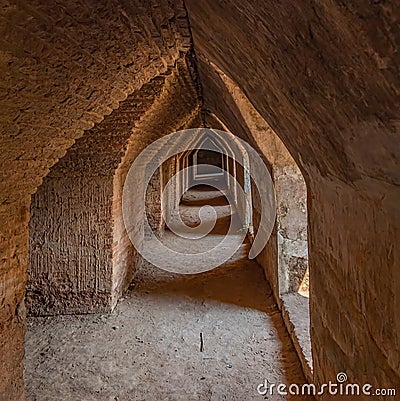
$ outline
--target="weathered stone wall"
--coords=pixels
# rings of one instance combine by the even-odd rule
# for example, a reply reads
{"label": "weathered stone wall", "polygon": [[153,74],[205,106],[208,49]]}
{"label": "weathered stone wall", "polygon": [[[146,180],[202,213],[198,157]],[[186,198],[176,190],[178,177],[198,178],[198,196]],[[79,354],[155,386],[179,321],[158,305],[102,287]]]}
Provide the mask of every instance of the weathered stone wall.
{"label": "weathered stone wall", "polygon": [[398,8],[394,2],[342,2],[320,1],[264,3],[256,1],[244,4],[238,1],[224,2],[187,0],[197,57],[210,61],[236,82],[258,111],[281,138],[304,174],[309,190],[311,317],[315,381],[322,382],[335,379],[337,372],[347,371],[351,382],[376,381],[381,387],[394,386],[400,382],[399,313],[399,253],[395,245],[399,240],[399,208],[392,203],[400,194],[399,106],[400,66],[396,44],[400,40]]}
{"label": "weathered stone wall", "polygon": [[[29,263],[27,289],[25,301],[29,312],[34,315],[48,315],[64,313],[72,313],[105,312],[111,310],[111,280],[112,236],[109,225],[110,219],[110,201],[112,197],[112,185],[106,174],[97,174],[93,170],[91,175],[86,169],[81,169],[78,162],[70,168],[62,168],[64,158],[50,173],[45,179],[43,184],[32,198],[31,210]],[[87,159],[81,156],[82,162]],[[99,168],[104,168],[102,163]]]}
{"label": "weathered stone wall", "polygon": [[[278,264],[280,279],[280,294],[291,292],[298,292],[301,287],[305,287],[303,281],[307,273],[308,263],[307,230],[307,191],[303,177],[296,165],[291,165],[280,167],[273,166],[273,179],[276,197],[276,201],[278,232]],[[305,290],[309,288],[301,288]]]}
{"label": "weathered stone wall", "polygon": [[154,233],[160,234],[162,226],[162,208],[161,193],[162,183],[161,166],[155,172],[152,177],[147,188],[146,195],[146,200],[145,205],[147,217],[150,227]]}
{"label": "weathered stone wall", "polygon": [[[372,384],[376,388],[398,388],[400,351],[399,330],[400,319],[399,308],[400,287],[399,250],[396,246],[400,235],[399,190],[391,185],[372,183],[361,190],[354,191],[353,186],[344,186],[330,180],[321,179],[311,185],[310,225],[310,237],[312,248],[310,255],[310,281],[313,354],[314,366],[317,380],[321,381],[336,374],[338,370],[347,372],[351,380]],[[398,396],[381,398],[395,400]]]}
{"label": "weathered stone wall", "polygon": [[176,161],[179,155],[172,157],[163,163],[162,168],[162,189],[161,206],[164,214],[163,216],[161,236],[168,225],[171,221],[172,214],[177,202],[176,195],[172,190],[165,190],[169,180],[176,174]]}
{"label": "weathered stone wall", "polygon": [[105,3],[88,0],[48,2],[38,1],[21,2],[12,0],[2,2],[0,9],[1,26],[0,51],[0,67],[1,71],[0,98],[1,108],[0,117],[2,129],[0,163],[1,167],[0,214],[1,218],[0,317],[1,332],[0,341],[0,400],[21,399],[23,393],[22,374],[23,341],[25,320],[23,301],[27,267],[29,207],[30,198],[50,168],[85,130],[90,128],[118,107],[120,101],[174,64],[181,51],[185,52],[190,46],[190,37],[185,10],[181,2],[156,4],[151,1],[141,2],[113,1]]}

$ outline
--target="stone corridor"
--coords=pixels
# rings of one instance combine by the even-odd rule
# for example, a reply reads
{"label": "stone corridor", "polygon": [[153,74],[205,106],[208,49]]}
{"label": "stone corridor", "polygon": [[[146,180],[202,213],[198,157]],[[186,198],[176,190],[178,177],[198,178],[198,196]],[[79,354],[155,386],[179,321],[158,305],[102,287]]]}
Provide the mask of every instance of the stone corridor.
{"label": "stone corridor", "polygon": [[317,401],[352,400],[398,401],[400,390],[400,12],[399,0],[290,0],[274,1],[250,0],[0,0],[0,401],[91,400],[258,400],[268,396],[255,393],[261,381],[304,382],[319,389],[325,383],[371,385],[373,395],[339,396],[332,394],[316,394]]}
{"label": "stone corridor", "polygon": [[[66,316],[29,318],[26,347],[26,397],[28,401],[57,400],[81,401],[110,400],[145,400],[192,401],[197,400],[228,401],[259,400],[264,398],[257,393],[257,386],[267,378],[270,382],[301,385],[306,382],[299,361],[261,268],[257,263],[247,258],[248,245],[244,244],[234,257],[218,268],[209,272],[191,275],[169,273],[144,262],[137,274],[132,286],[111,315]],[[170,232],[163,239],[176,249],[192,246],[191,252],[199,252],[215,245],[228,229],[230,213],[223,194],[210,188],[200,188],[187,191],[181,203],[182,220],[189,226],[197,225],[199,207],[204,205],[219,206],[218,220],[212,235],[196,241],[180,239]],[[312,400],[312,397],[295,397],[301,401]],[[268,399],[279,401],[281,396],[276,394]]]}

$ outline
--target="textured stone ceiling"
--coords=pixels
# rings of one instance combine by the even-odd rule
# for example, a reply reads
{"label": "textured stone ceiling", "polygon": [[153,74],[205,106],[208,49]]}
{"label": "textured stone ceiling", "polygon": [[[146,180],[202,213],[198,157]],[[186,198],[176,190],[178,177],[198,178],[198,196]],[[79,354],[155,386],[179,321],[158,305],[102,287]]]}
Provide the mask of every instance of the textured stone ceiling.
{"label": "textured stone ceiling", "polygon": [[222,104],[218,96],[224,92],[222,82],[218,83],[208,62],[212,62],[238,84],[256,108],[282,139],[298,163],[307,172],[336,177],[351,183],[366,177],[400,185],[400,149],[398,145],[400,109],[400,55],[396,45],[400,40],[399,18],[400,8],[389,2],[335,2],[326,0],[301,2],[291,1],[274,2],[252,1],[243,3],[242,1],[186,0],[197,58],[200,63],[200,76],[206,102],[205,107],[214,110]]}

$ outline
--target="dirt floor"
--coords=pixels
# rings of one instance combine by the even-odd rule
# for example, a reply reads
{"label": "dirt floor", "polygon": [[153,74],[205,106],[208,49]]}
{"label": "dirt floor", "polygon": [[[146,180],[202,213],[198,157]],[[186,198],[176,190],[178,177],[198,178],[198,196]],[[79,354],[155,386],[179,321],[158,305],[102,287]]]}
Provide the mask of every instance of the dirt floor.
{"label": "dirt floor", "polygon": [[[298,359],[273,299],[270,288],[259,265],[247,259],[248,244],[244,244],[232,259],[218,268],[201,274],[185,275],[163,271],[144,261],[131,288],[112,314],[30,318],[26,341],[26,397],[28,401],[62,400],[75,401],[107,400],[180,401],[208,400],[212,401],[276,400],[292,399],[279,395],[265,397],[257,393],[257,386],[266,379],[271,383],[305,383]],[[183,204],[186,219],[193,219],[190,214],[197,213],[199,204],[195,195],[193,203]],[[296,396],[292,398],[301,401],[312,398]],[[171,236],[165,235],[166,241],[177,241]],[[206,201],[210,203],[211,195]]]}

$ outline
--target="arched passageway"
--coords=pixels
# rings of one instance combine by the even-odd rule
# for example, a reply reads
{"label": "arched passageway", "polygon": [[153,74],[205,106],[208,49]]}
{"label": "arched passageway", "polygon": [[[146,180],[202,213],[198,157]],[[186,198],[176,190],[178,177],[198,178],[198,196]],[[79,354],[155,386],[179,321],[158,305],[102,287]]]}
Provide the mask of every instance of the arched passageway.
{"label": "arched passageway", "polygon": [[[142,381],[146,399],[178,398],[186,384],[199,399],[247,398],[236,384],[250,389],[257,368],[269,380],[305,380],[317,386],[347,377],[349,383],[370,383],[380,401],[396,400],[400,378],[400,350],[399,187],[399,109],[400,67],[397,44],[400,40],[398,8],[394,1],[340,2],[319,0],[285,2],[192,0],[148,0],[72,1],[6,0],[1,3],[0,74],[0,329],[0,401],[24,401],[24,354],[26,358],[27,398],[63,398],[92,399],[139,398]],[[277,217],[268,242],[253,261],[238,253],[232,264],[225,259],[220,268],[191,277],[155,268],[137,252],[145,244],[150,257],[154,238],[179,244],[171,228],[181,210],[183,218],[195,221],[202,201],[216,202],[217,232],[210,233],[209,244],[214,244],[227,221],[238,220],[239,229],[226,235],[224,252],[247,229],[242,250],[252,249],[264,227],[260,205],[270,198],[258,191],[248,169],[252,161],[240,167],[232,149],[213,135],[215,146],[228,154],[216,164],[224,169],[226,199],[233,199],[233,208],[227,209],[224,198],[203,187],[187,189],[193,177],[185,169],[193,164],[193,141],[158,166],[156,158],[150,159],[145,173],[154,167],[141,203],[142,212],[131,215],[131,227],[126,229],[123,210],[124,185],[131,165],[143,150],[171,132],[195,127],[220,129],[248,142],[262,157],[276,188]],[[176,259],[155,251],[165,266],[177,267]],[[139,176],[131,189],[133,195],[143,190],[144,178]],[[177,265],[192,268],[201,259],[193,257]],[[182,171],[183,178],[168,188],[169,179]],[[166,156],[173,146],[165,145],[157,157]],[[179,247],[192,249],[193,243],[181,242]],[[208,207],[202,209],[206,216],[213,215]],[[131,234],[139,241],[132,247]],[[208,241],[199,238],[200,249]],[[204,264],[215,258],[205,255]]]}
{"label": "arched passageway", "polygon": [[[195,156],[201,152],[191,150],[169,158],[155,170],[145,195],[145,206],[151,229],[168,248],[187,254],[181,271],[167,255],[159,255],[163,265],[154,266],[143,258],[135,270],[135,276],[129,289],[112,314],[98,314],[83,316],[60,316],[50,319],[43,317],[32,318],[27,339],[27,397],[81,399],[89,399],[95,394],[99,398],[135,399],[188,399],[221,399],[221,395],[227,399],[259,399],[257,388],[265,389],[265,381],[287,384],[296,383],[301,385],[306,382],[300,363],[262,267],[255,261],[247,258],[255,232],[242,242],[241,232],[253,218],[252,207],[251,163],[247,154],[237,154],[216,137],[210,146],[219,151],[214,154],[206,154],[207,162],[222,168],[216,175],[196,164],[205,160]],[[226,237],[226,246],[237,250],[230,258],[216,269],[190,275],[191,254],[212,250]],[[214,223],[208,235],[196,239],[178,236],[186,233],[185,229],[206,226],[209,220]],[[191,146],[203,146],[209,138],[200,136]],[[179,178],[168,187],[165,181],[171,178],[172,169]],[[177,213],[185,225],[174,224]],[[203,207],[210,207],[215,212],[201,213]],[[55,375],[59,378],[55,383],[46,379]],[[241,191],[247,196],[247,203],[240,199]],[[313,400],[311,396],[299,396],[300,400]],[[279,400],[282,395],[276,394],[268,398]],[[178,186],[183,192],[182,196],[176,196]],[[209,255],[205,263],[212,264]],[[192,166],[187,175],[184,169]],[[148,241],[145,229],[143,240]]]}

